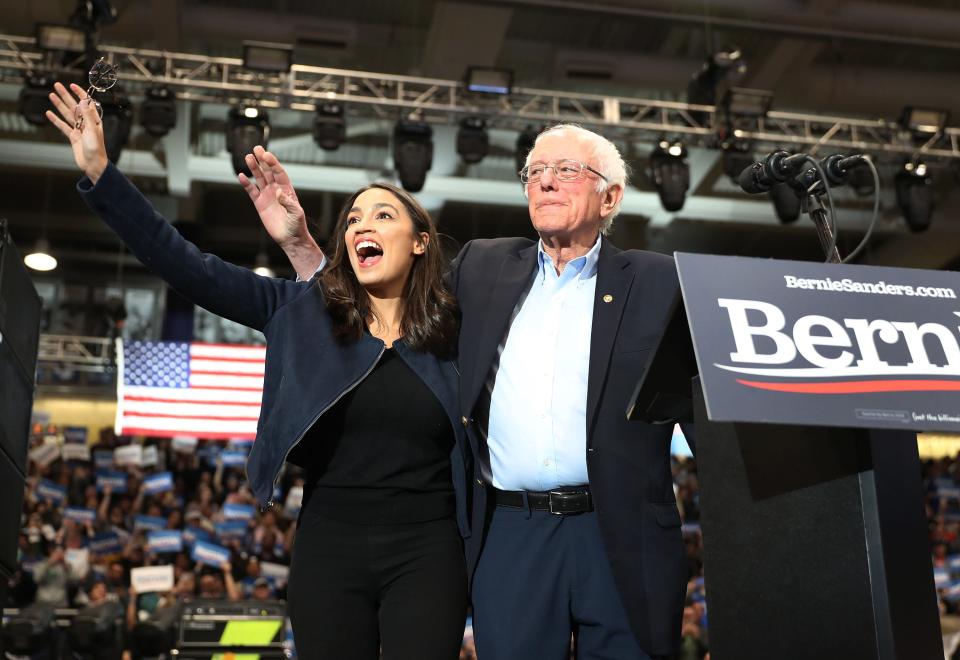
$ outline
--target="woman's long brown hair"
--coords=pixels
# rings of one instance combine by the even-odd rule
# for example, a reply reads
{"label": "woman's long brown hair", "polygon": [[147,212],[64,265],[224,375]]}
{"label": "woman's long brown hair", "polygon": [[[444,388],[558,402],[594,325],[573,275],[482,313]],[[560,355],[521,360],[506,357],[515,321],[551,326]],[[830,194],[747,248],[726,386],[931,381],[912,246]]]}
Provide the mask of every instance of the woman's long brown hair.
{"label": "woman's long brown hair", "polygon": [[359,340],[374,315],[367,292],[357,279],[349,260],[345,236],[348,218],[356,200],[364,192],[371,189],[385,190],[397,198],[409,214],[416,234],[427,233],[429,240],[425,252],[415,258],[404,289],[400,333],[406,344],[415,350],[432,353],[440,357],[451,357],[455,352],[459,322],[459,311],[456,301],[443,284],[444,261],[436,227],[429,214],[409,193],[391,184],[377,182],[361,188],[347,200],[340,212],[331,239],[333,246],[330,261],[320,275],[320,282],[334,325],[335,336],[344,343]]}

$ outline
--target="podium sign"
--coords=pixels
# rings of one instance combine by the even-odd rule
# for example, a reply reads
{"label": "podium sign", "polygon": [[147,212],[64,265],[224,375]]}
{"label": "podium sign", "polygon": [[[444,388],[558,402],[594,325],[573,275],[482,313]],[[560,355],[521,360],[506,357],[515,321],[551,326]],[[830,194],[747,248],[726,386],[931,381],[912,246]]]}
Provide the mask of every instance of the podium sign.
{"label": "podium sign", "polygon": [[927,431],[960,431],[960,273],[677,253],[676,261],[709,420]]}

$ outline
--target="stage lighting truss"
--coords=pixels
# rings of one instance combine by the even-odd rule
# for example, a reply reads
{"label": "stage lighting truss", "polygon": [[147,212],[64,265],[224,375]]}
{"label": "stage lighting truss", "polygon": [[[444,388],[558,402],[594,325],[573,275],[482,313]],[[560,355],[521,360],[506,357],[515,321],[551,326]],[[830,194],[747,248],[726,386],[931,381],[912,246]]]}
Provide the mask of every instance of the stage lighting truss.
{"label": "stage lighting truss", "polygon": [[[430,122],[456,124],[464,117],[483,114],[491,127],[521,130],[528,125],[573,122],[598,130],[613,138],[654,140],[665,134],[681,137],[687,145],[715,146],[718,124],[716,106],[648,99],[512,87],[510,95],[479,96],[468,92],[462,81],[403,76],[293,64],[288,72],[251,72],[240,59],[100,45],[101,54],[120,66],[120,78],[130,93],[141,92],[146,86],[168,84],[179,98],[190,101],[234,104],[254,98],[266,109],[283,107],[313,113],[317,104],[329,101],[351,106],[351,115],[388,119],[415,114]],[[751,121],[739,137],[761,150],[766,146],[798,151],[817,146],[820,151],[857,152],[911,156],[919,153],[924,159],[960,159],[960,128],[948,126],[918,147],[897,121],[775,111]],[[19,85],[25,72],[43,69],[44,54],[32,36],[0,35],[0,80]]]}

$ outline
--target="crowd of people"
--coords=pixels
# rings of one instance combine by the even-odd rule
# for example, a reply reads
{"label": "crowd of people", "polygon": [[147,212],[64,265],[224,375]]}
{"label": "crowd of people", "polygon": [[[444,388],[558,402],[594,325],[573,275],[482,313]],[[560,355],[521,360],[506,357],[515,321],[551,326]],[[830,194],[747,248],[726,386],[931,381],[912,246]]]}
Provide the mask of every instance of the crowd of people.
{"label": "crowd of people", "polygon": [[924,460],[922,474],[934,574],[940,612],[947,615],[960,615],[960,454],[953,457]]}
{"label": "crowd of people", "polygon": [[[304,480],[299,468],[288,464],[278,484],[277,505],[261,512],[247,486],[243,466],[228,458],[246,450],[249,444],[218,441],[183,442],[149,438],[141,446],[157,448],[150,465],[106,465],[106,458],[132,442],[104,428],[97,443],[90,445],[90,459],[63,458],[75,454],[62,448],[70,444],[54,426],[36,426],[31,437],[31,449],[54,444],[58,449],[55,459],[34,450],[24,501],[19,550],[20,570],[12,584],[8,606],[22,608],[36,601],[75,609],[113,599],[124,606],[128,629],[162,607],[197,598],[240,600],[284,600],[286,593],[286,575]],[[674,479],[678,502],[684,522],[684,536],[691,575],[683,618],[681,660],[702,660],[707,654],[706,612],[696,466],[690,457],[674,460]],[[137,593],[131,583],[132,568],[170,564],[174,570],[174,589],[164,592]],[[229,560],[219,565],[194,560],[190,543],[198,537],[229,550]],[[150,532],[156,530],[162,518],[163,529],[181,531],[184,548],[175,552],[155,551],[149,544]],[[173,477],[169,489],[158,491],[149,487],[152,477],[167,472]],[[467,660],[476,658],[469,621],[460,658]],[[252,512],[239,532],[234,510]],[[117,473],[125,474],[125,485],[117,486]],[[92,512],[92,517],[82,521],[83,512]]]}

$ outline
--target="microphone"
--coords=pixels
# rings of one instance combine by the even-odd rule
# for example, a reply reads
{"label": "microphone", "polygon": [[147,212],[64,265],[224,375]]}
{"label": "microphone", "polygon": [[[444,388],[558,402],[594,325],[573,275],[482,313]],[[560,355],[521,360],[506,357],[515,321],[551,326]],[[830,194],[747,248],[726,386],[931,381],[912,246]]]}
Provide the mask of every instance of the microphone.
{"label": "microphone", "polygon": [[772,153],[764,159],[753,164],[742,171],[738,179],[740,187],[749,194],[768,192],[773,185],[784,182],[799,173],[807,158],[806,154],[793,154],[780,150]]}
{"label": "microphone", "polygon": [[834,186],[846,184],[851,169],[865,162],[865,157],[862,153],[849,156],[845,156],[841,154],[834,154],[826,157],[820,161],[820,165],[827,177],[829,183]]}

